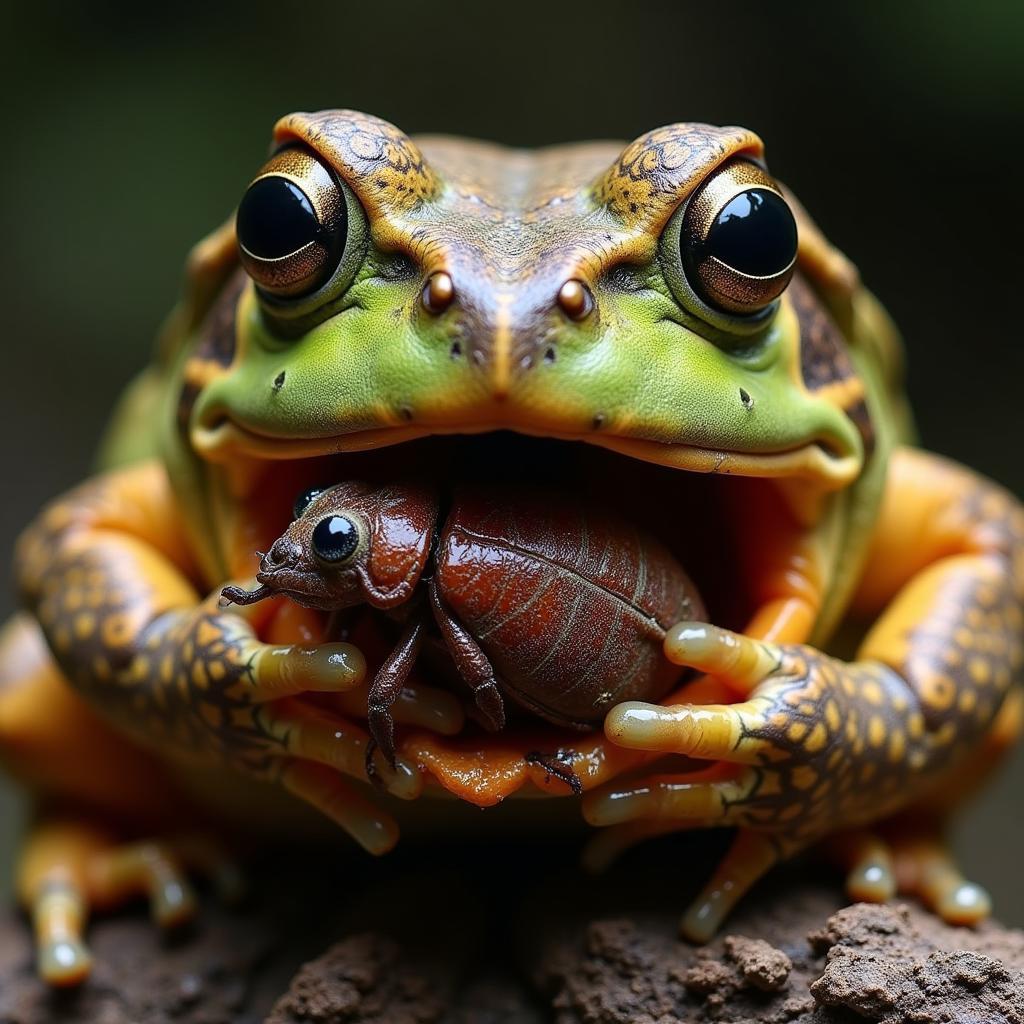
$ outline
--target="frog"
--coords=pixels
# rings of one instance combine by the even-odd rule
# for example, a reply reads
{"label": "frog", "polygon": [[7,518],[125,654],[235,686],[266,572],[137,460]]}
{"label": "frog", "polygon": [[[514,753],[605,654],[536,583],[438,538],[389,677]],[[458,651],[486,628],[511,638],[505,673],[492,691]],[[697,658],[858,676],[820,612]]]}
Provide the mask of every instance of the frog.
{"label": "frog", "polygon": [[[946,920],[971,925],[991,912],[987,892],[964,878],[944,841],[949,815],[978,789],[1020,733],[1024,655],[1024,509],[999,485],[918,446],[903,382],[902,339],[853,266],[767,166],[762,139],[749,129],[680,121],[626,143],[576,143],[531,151],[446,136],[410,137],[386,120],[346,109],[287,115],[275,125],[270,157],[244,190],[235,214],[189,255],[182,298],[161,331],[155,356],[114,411],[97,474],[42,509],[18,541],[14,569],[22,608],[0,634],[0,759],[36,800],[17,870],[17,891],[34,924],[40,975],[53,986],[81,984],[94,963],[85,936],[89,916],[144,894],[158,926],[174,926],[194,914],[196,874],[230,894],[239,883],[230,848],[234,837],[327,825],[376,856],[393,848],[402,830],[442,831],[474,807],[531,835],[581,820],[595,829],[582,858],[595,871],[647,839],[720,826],[734,835],[719,865],[684,911],[680,878],[664,878],[666,900],[680,899],[682,935],[706,941],[752,885],[779,862],[818,847],[839,860],[850,898],[884,902],[899,891],[918,896]],[[223,588],[252,586],[261,553],[288,527],[296,493],[351,478],[377,486],[412,473],[450,484],[556,487],[635,522],[672,552],[703,597],[704,615],[669,626],[661,650],[681,681],[659,700],[614,703],[596,727],[570,735],[527,713],[488,733],[435,666],[416,666],[394,705],[395,757],[366,778],[368,682],[395,640],[372,618],[339,632],[328,615],[284,598],[222,608]],[[577,796],[531,753],[559,750],[582,793]],[[589,625],[569,610],[565,637]]]}

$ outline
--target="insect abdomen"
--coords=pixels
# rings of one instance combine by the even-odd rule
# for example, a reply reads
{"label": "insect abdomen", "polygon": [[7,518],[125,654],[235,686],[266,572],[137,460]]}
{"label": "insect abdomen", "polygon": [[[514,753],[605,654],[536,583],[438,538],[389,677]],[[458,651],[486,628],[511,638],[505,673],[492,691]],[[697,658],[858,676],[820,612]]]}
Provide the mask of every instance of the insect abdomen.
{"label": "insect abdomen", "polygon": [[675,621],[704,616],[699,596],[680,566],[664,547],[622,521],[548,495],[516,495],[491,492],[459,494],[445,527],[437,555],[437,580],[444,602],[485,650],[508,694],[552,722],[583,727],[598,723],[613,704],[630,699],[658,700],[671,686],[680,673],[661,653],[665,629]]}

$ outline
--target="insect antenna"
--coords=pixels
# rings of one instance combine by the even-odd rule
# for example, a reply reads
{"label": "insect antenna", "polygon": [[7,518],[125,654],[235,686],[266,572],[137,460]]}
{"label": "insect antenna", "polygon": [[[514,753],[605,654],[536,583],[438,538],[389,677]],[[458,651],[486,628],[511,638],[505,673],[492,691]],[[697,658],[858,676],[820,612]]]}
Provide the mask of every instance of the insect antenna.
{"label": "insect antenna", "polygon": [[269,586],[265,584],[249,592],[238,586],[230,585],[223,588],[219,603],[222,608],[233,604],[238,605],[251,605],[272,596],[274,590]]}

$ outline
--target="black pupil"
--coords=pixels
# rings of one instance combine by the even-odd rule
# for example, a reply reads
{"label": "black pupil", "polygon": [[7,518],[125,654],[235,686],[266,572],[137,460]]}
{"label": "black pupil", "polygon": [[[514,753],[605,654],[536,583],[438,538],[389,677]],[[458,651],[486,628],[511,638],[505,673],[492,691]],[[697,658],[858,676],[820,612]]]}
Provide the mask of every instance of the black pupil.
{"label": "black pupil", "polygon": [[238,209],[236,224],[237,236],[240,242],[249,253],[261,259],[278,259],[292,254],[316,238],[320,231],[320,225],[309,199],[299,187],[286,178],[271,175],[254,182],[246,192]]}
{"label": "black pupil", "polygon": [[750,188],[734,197],[722,208],[709,231],[705,244],[706,252],[738,272],[751,276],[762,277],[774,276],[787,269],[795,257],[797,246],[797,228],[792,213],[783,199],[772,191],[760,188]]}
{"label": "black pupil", "polygon": [[312,543],[315,554],[323,561],[331,563],[341,562],[350,556],[357,548],[359,541],[358,531],[354,523],[344,516],[336,515],[323,520],[315,527],[312,537]]}

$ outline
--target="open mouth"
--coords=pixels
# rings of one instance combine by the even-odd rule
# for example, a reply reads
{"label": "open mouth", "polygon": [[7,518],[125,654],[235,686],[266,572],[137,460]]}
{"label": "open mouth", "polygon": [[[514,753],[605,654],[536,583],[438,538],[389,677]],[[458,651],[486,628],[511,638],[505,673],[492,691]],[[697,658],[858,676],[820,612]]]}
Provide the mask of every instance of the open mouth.
{"label": "open mouth", "polygon": [[[744,564],[744,551],[754,533],[764,542],[763,525],[771,519],[790,516],[775,479],[686,472],[637,459],[594,445],[502,432],[483,434],[432,436],[369,451],[317,457],[296,462],[269,462],[259,487],[279,504],[276,526],[284,530],[296,495],[310,487],[330,486],[348,480],[360,480],[375,485],[410,479],[429,479],[448,497],[464,486],[546,492],[610,513],[663,543],[694,580],[714,624],[741,630],[757,607],[757,581],[751,567]],[[279,590],[288,592],[287,573],[280,578]]]}
{"label": "open mouth", "polygon": [[[791,447],[762,452],[707,448],[683,443],[672,443],[613,433],[589,432],[565,434],[553,428],[535,431],[516,426],[517,435],[537,437],[547,442],[582,442],[622,454],[627,458],[689,472],[774,478],[807,479],[815,482],[826,491],[848,485],[860,470],[860,458],[854,453],[842,451],[825,436]],[[468,430],[465,425],[450,428],[435,424],[429,427],[396,425],[354,431],[337,436],[288,438],[261,433],[224,416],[215,417],[210,423],[198,423],[191,438],[197,450],[212,461],[221,462],[242,454],[261,460],[320,458],[326,452],[365,452],[451,434],[462,438],[471,432],[493,436],[509,432],[504,424],[492,428],[483,423]]]}
{"label": "open mouth", "polygon": [[[595,445],[501,432],[484,434],[432,436],[373,450],[263,463],[256,486],[272,507],[266,544],[286,529],[295,497],[307,489],[354,481],[375,485],[428,479],[448,501],[460,488],[546,495],[609,514],[663,544],[695,584],[710,622],[743,632],[772,596],[780,571],[806,537],[775,479],[686,472],[636,459]],[[402,751],[427,766],[444,788],[476,803],[493,803],[519,789],[530,772],[526,764],[530,751],[572,749],[590,757],[603,739],[599,726],[583,738],[515,707],[503,732],[490,734],[473,723],[472,699],[456,675],[440,666],[444,659],[424,655],[417,674],[454,694],[466,706],[468,726],[457,738],[411,738]],[[360,614],[377,634],[377,652],[372,638],[367,653],[372,673],[376,655],[392,643],[398,627],[371,609]],[[283,577],[276,591],[286,596],[294,592]],[[362,647],[366,633],[356,633],[351,638]],[[509,751],[517,751],[512,770]],[[493,769],[496,757],[505,767]]]}

